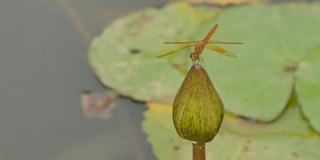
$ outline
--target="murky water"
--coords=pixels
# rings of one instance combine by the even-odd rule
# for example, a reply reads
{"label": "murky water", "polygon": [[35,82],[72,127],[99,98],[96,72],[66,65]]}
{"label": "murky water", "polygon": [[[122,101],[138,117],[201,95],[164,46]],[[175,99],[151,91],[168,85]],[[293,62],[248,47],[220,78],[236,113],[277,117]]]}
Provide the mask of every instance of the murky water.
{"label": "murky water", "polygon": [[121,0],[113,1],[109,0],[105,1],[97,0],[90,1],[84,0],[18,0],[14,1],[0,1],[0,18],[1,22],[0,33],[0,123],[1,130],[0,137],[0,159],[7,160],[67,160],[74,159],[95,160],[106,159],[110,160],[147,159],[155,159],[150,146],[146,141],[146,137],[141,128],[142,114],[145,108],[142,104],[135,103],[128,99],[122,98],[118,103],[120,107],[114,110],[112,118],[107,121],[85,118],[81,112],[80,93],[84,90],[99,91],[103,92],[105,88],[97,81],[87,61],[87,49],[92,38],[100,33],[106,25],[118,17],[147,6],[161,6],[166,0],[145,0],[133,1]]}

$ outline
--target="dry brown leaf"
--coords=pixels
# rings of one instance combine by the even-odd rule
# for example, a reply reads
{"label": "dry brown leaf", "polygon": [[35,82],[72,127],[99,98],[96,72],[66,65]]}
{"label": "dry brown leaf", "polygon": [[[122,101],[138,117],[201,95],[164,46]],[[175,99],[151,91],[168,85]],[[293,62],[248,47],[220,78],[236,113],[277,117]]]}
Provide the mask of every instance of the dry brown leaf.
{"label": "dry brown leaf", "polygon": [[111,118],[111,112],[110,114],[111,109],[115,107],[116,106],[114,102],[115,99],[119,97],[120,96],[116,93],[112,91],[109,91],[105,93],[91,93],[85,92],[81,94],[82,108],[83,114],[84,112],[85,117],[90,118],[108,119]]}

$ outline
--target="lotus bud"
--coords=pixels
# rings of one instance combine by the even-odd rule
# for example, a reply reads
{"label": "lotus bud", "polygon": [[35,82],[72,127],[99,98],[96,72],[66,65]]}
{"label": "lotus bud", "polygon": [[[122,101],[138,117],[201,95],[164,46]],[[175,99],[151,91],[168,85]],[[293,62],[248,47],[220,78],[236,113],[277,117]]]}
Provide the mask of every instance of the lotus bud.
{"label": "lotus bud", "polygon": [[180,137],[193,141],[198,142],[208,142],[212,141],[215,136],[218,132],[222,122],[224,115],[224,109],[223,104],[208,75],[204,68],[199,64],[195,63],[191,68],[185,78],[175,98],[173,105],[173,120],[175,128]]}

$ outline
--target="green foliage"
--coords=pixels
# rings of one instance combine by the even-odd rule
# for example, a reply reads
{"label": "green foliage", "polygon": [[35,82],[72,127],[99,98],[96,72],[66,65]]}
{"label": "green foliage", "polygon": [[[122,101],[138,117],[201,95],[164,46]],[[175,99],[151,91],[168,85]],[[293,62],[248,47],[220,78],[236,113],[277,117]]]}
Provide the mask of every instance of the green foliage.
{"label": "green foliage", "polygon": [[[92,42],[89,52],[89,59],[91,65],[99,79],[102,83],[116,91],[121,95],[128,96],[139,101],[159,101],[168,103],[172,103],[175,95],[184,77],[186,72],[190,68],[186,64],[189,60],[186,55],[180,54],[171,59],[156,59],[155,57],[161,54],[177,48],[179,46],[165,45],[162,42],[170,40],[179,41],[187,39],[197,31],[204,21],[214,16],[218,9],[201,8],[197,9],[183,3],[169,5],[159,10],[149,8],[132,14],[117,20],[107,27],[103,33]],[[211,15],[204,15],[209,12]]]}
{"label": "green foliage", "polygon": [[[320,43],[320,22],[317,17],[320,17],[320,4],[314,4],[310,5],[304,4],[279,4],[275,5],[253,5],[230,8],[220,13],[218,17],[212,22],[203,26],[196,35],[199,38],[209,30],[214,23],[220,23],[220,28],[214,36],[214,39],[230,41],[239,41],[244,43],[242,46],[234,45],[224,47],[237,54],[238,59],[229,59],[216,54],[204,53],[207,71],[221,96],[227,110],[246,117],[263,121],[271,121],[277,118],[286,107],[292,91],[295,86],[294,79],[295,70],[298,65],[312,48]],[[320,103],[312,105],[315,107],[320,105]]]}
{"label": "green foliage", "polygon": [[[203,54],[207,71],[222,99],[227,110],[235,114],[262,121],[271,121],[276,119],[285,108],[295,85],[295,75],[302,88],[304,78],[319,83],[318,74],[295,74],[297,68],[304,60],[308,52],[320,42],[320,20],[320,7],[319,3],[308,4],[251,5],[231,8],[221,11],[215,8],[193,7],[183,3],[174,3],[159,9],[147,9],[137,12],[115,21],[100,36],[95,39],[90,48],[89,55],[90,62],[99,79],[107,86],[117,91],[122,95],[131,97],[136,100],[143,101],[157,101],[171,104],[178,89],[191,63],[189,57],[190,50],[160,59],[153,58],[181,46],[161,44],[165,41],[184,41],[202,39],[215,23],[219,23],[220,27],[212,39],[243,42],[243,45],[229,45],[224,47],[238,55],[238,59],[233,59],[208,52]],[[315,127],[320,124],[316,115],[320,115],[320,110],[309,110],[320,105],[318,96],[314,101],[305,102],[309,91],[317,94],[319,90],[301,89],[299,100],[304,101],[302,107],[308,118],[316,129],[320,132],[320,127]],[[320,60],[314,59],[315,63]],[[300,66],[299,70],[304,70]],[[315,73],[317,69],[313,69]]]}
{"label": "green foliage", "polygon": [[303,112],[308,119],[310,120],[310,124],[318,131],[320,131],[320,115],[319,117],[320,109],[320,55],[320,45],[316,47],[306,55],[305,59],[299,63],[299,65],[298,69],[296,73],[296,86],[297,94],[299,98],[299,102],[302,106]]}
{"label": "green foliage", "polygon": [[[90,63],[100,81],[122,95],[127,96],[139,101],[154,101],[171,104],[186,74],[192,63],[189,57],[190,50],[158,59],[154,58],[182,46],[176,45],[163,45],[164,41],[180,41],[199,40],[204,37],[214,24],[219,23],[219,27],[212,39],[218,40],[243,42],[243,45],[228,45],[222,46],[237,55],[236,59],[223,56],[207,51],[203,53],[206,69],[228,112],[220,133],[214,140],[212,145],[207,145],[207,155],[208,159],[255,159],[299,159],[303,160],[316,159],[320,156],[317,150],[320,146],[320,140],[317,132],[320,132],[320,73],[320,3],[279,3],[272,5],[258,5],[236,6],[224,9],[191,6],[184,3],[173,3],[158,9],[149,8],[129,15],[113,22],[90,46],[89,55]],[[177,138],[172,121],[170,108],[164,109],[162,104],[157,109],[150,107],[146,114],[146,119],[143,125],[144,129],[148,134],[156,156],[160,159],[185,159],[190,158],[190,144]],[[297,95],[297,102],[292,98]],[[287,107],[291,103],[295,107]],[[316,132],[311,130],[310,125]]]}
{"label": "green foliage", "polygon": [[[320,146],[320,138],[314,132],[310,131],[306,122],[301,119],[301,115],[296,107],[294,108],[288,108],[288,111],[277,121],[270,124],[256,122],[249,120],[247,120],[227,114],[223,123],[220,131],[211,143],[207,143],[206,155],[208,160],[213,159],[248,160],[268,160],[272,159],[287,160],[317,160],[320,156],[318,149]],[[171,107],[168,105],[153,103],[148,103],[148,110],[144,115],[146,119],[143,123],[143,130],[149,135],[148,140],[152,145],[154,153],[159,160],[181,160],[190,159],[192,156],[190,141],[183,140],[176,136],[173,125],[171,121]]]}

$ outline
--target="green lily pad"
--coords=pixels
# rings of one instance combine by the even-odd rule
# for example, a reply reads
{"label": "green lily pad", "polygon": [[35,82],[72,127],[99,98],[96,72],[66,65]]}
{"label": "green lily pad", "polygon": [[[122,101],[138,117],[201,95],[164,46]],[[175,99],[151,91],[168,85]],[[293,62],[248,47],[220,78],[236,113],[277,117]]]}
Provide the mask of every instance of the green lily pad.
{"label": "green lily pad", "polygon": [[[242,45],[229,45],[224,47],[238,55],[238,59],[232,59],[215,54],[205,52],[203,58],[205,59],[207,71],[218,91],[225,105],[226,109],[236,114],[262,121],[271,121],[277,118],[285,108],[290,98],[294,83],[294,75],[295,69],[300,61],[305,57],[307,52],[316,45],[320,43],[320,21],[318,20],[320,16],[320,5],[316,4],[312,5],[302,4],[279,4],[275,5],[254,5],[230,8],[222,12],[214,21],[204,26],[197,35],[198,39],[211,28],[212,24],[219,23],[221,28],[214,34],[214,39],[230,41],[239,41],[245,43]],[[316,113],[320,114],[320,110]]]}
{"label": "green lily pad", "polygon": [[180,55],[173,58],[161,59],[156,59],[157,56],[177,48],[179,46],[170,46],[162,44],[165,41],[172,40],[179,41],[187,39],[196,32],[204,21],[211,18],[216,15],[218,9],[201,7],[198,10],[185,3],[177,3],[168,5],[161,9],[156,9],[150,8],[136,12],[113,22],[102,34],[94,40],[90,47],[89,54],[90,63],[100,81],[107,86],[113,89],[122,95],[127,96],[139,101],[148,101],[152,100],[171,103],[184,77],[185,71],[177,69],[186,64],[188,60],[187,55]]}
{"label": "green lily pad", "polygon": [[[320,7],[319,3],[305,4],[306,3],[290,4],[260,5],[237,6],[221,10],[215,8],[199,7],[193,7],[185,3],[173,3],[158,9],[149,8],[129,15],[119,19],[106,28],[102,35],[96,38],[90,47],[89,54],[90,63],[100,81],[122,95],[127,96],[139,101],[157,101],[171,104],[186,73],[192,63],[189,57],[190,50],[155,60],[157,56],[181,47],[177,45],[163,45],[163,41],[179,41],[198,40],[203,38],[215,23],[220,23],[219,27],[213,38],[218,40],[243,42],[243,45],[229,45],[224,47],[236,54],[238,58],[234,59],[205,51],[203,55],[207,71],[223,101],[226,109],[234,114],[261,121],[268,122],[276,120],[285,109],[295,85],[294,77],[296,68],[312,48],[320,43]],[[307,111],[306,107],[310,106],[302,102],[309,99],[299,97],[305,115],[312,122],[313,126],[320,125],[319,119],[315,116],[320,114],[320,110]],[[300,74],[299,79],[304,75]],[[314,127],[319,131],[319,127]]]}
{"label": "green lily pad", "polygon": [[303,112],[308,119],[310,120],[310,124],[318,131],[320,131],[320,115],[319,117],[320,109],[320,60],[320,45],[319,45],[309,52],[303,61],[300,62],[298,69],[296,73],[296,88],[297,94],[299,98],[299,103],[301,104]]}
{"label": "green lily pad", "polygon": [[[251,121],[242,120],[241,124],[243,128],[230,126],[235,117],[231,116],[227,114],[225,120],[219,133],[211,143],[207,143],[207,149],[206,151],[207,159],[226,159],[253,160],[288,159],[292,160],[296,159],[303,160],[317,160],[320,156],[318,149],[320,146],[320,137],[309,131],[307,123],[301,120],[301,116],[296,107],[294,108],[290,108],[290,111],[281,116],[281,120],[267,124],[254,123]],[[190,159],[192,156],[191,142],[181,139],[175,132],[171,118],[171,106],[155,103],[148,103],[148,109],[144,114],[146,119],[143,123],[143,129],[148,135],[148,140],[152,145],[154,153],[159,160],[177,160]],[[239,128],[239,132],[235,130]],[[292,122],[291,125],[287,122]]]}
{"label": "green lily pad", "polygon": [[266,123],[259,122],[241,118],[233,115],[229,113],[226,114],[226,118],[223,123],[224,128],[231,132],[235,134],[248,136],[253,135],[255,136],[260,135],[264,135],[269,134],[267,135],[279,134],[279,133],[287,135],[297,135],[301,136],[306,135],[310,132],[310,128],[308,126],[308,121],[304,120],[300,112],[300,110],[298,106],[290,106],[292,107],[288,107],[282,116],[278,118],[276,122]]}

